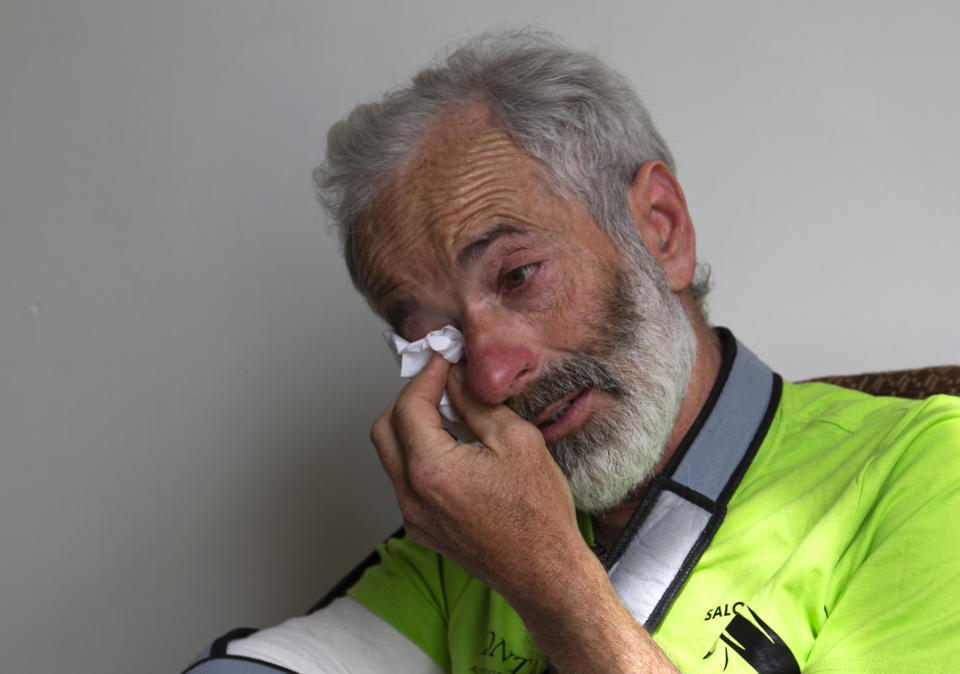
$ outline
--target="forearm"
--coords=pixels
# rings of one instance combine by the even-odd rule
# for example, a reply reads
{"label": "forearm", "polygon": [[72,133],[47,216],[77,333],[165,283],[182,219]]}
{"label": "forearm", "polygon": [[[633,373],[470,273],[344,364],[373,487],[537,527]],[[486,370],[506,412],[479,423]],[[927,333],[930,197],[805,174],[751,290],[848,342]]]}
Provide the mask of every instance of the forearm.
{"label": "forearm", "polygon": [[584,674],[636,673],[653,674],[680,672],[642,626],[636,622],[618,598],[610,584],[605,569],[584,545],[586,555],[578,554],[553,576],[540,584],[528,583],[523,591],[517,591],[511,603],[523,620],[531,636],[544,652],[556,672]]}

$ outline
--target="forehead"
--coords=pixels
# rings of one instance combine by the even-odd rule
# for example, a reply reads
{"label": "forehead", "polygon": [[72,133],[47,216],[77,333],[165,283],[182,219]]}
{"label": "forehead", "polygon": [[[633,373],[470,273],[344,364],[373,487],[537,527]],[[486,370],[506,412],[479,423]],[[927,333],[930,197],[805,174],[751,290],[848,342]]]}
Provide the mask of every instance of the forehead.
{"label": "forehead", "polygon": [[375,200],[369,214],[356,233],[355,251],[362,284],[376,304],[397,271],[408,274],[417,266],[421,275],[436,274],[478,230],[497,220],[523,222],[547,194],[558,195],[557,190],[551,189],[546,170],[515,143],[506,132],[495,125],[486,106],[473,103],[450,111],[439,118]]}
{"label": "forehead", "polygon": [[386,214],[397,218],[397,224],[409,227],[423,227],[431,236],[447,240],[492,208],[506,207],[508,203],[522,200],[535,191],[540,192],[547,188],[546,170],[516,144],[506,132],[495,124],[486,105],[472,104],[455,109],[440,117],[400,170],[392,186],[394,212]]}
{"label": "forehead", "polygon": [[523,185],[521,180],[501,180],[505,175],[502,171],[508,168],[522,171],[516,178],[532,177],[540,166],[518,146],[507,133],[497,126],[485,106],[471,105],[456,109],[438,119],[432,128],[400,171],[397,180],[398,186],[419,196],[421,205],[432,210],[440,209],[439,217],[446,215],[443,211],[465,206],[461,200],[475,198],[477,192],[484,193],[484,188],[518,186]]}

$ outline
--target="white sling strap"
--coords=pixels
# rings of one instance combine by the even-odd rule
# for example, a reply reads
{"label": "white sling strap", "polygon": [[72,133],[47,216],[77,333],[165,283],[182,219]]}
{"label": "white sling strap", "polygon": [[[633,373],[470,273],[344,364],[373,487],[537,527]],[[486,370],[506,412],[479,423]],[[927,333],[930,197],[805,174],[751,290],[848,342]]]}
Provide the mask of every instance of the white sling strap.
{"label": "white sling strap", "polygon": [[780,378],[725,330],[719,333],[724,343],[724,365],[707,403],[665,471],[656,477],[606,560],[612,585],[631,614],[651,632],[656,628],[683,583],[709,543],[723,519],[727,503],[762,441],[779,402],[782,383]]}

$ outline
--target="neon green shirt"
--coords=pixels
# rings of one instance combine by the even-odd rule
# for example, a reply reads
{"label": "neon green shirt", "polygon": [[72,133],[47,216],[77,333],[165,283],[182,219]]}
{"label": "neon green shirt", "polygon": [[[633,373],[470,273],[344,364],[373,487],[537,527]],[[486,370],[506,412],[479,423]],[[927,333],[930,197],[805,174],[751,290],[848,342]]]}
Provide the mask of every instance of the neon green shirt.
{"label": "neon green shirt", "polygon": [[[960,399],[941,395],[922,402],[871,396],[823,384],[784,384],[781,399],[761,445],[729,501],[725,518],[652,635],[683,672],[749,673],[799,670],[754,666],[759,651],[786,647],[801,672],[927,673],[957,671],[960,654]],[[348,593],[414,641],[445,670],[455,672],[531,674],[544,671],[547,662],[507,602],[451,562],[403,537],[380,546],[380,563],[369,568]],[[593,544],[589,517],[579,518],[587,542]]]}

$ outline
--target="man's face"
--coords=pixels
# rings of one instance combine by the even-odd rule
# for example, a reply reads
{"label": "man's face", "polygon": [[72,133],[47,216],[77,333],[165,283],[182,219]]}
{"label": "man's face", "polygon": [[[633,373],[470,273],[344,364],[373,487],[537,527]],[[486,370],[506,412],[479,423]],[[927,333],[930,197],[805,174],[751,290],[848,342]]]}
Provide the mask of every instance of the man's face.
{"label": "man's face", "polygon": [[693,336],[682,308],[653,262],[633,254],[622,256],[581,203],[560,197],[550,189],[541,167],[492,124],[484,107],[466,107],[440,121],[378,201],[357,235],[363,282],[376,306],[399,334],[412,341],[449,323],[459,327],[465,335],[466,379],[471,393],[482,402],[508,405],[537,426],[569,480],[578,507],[597,512],[619,503],[657,464],[682,399],[693,355]]}

